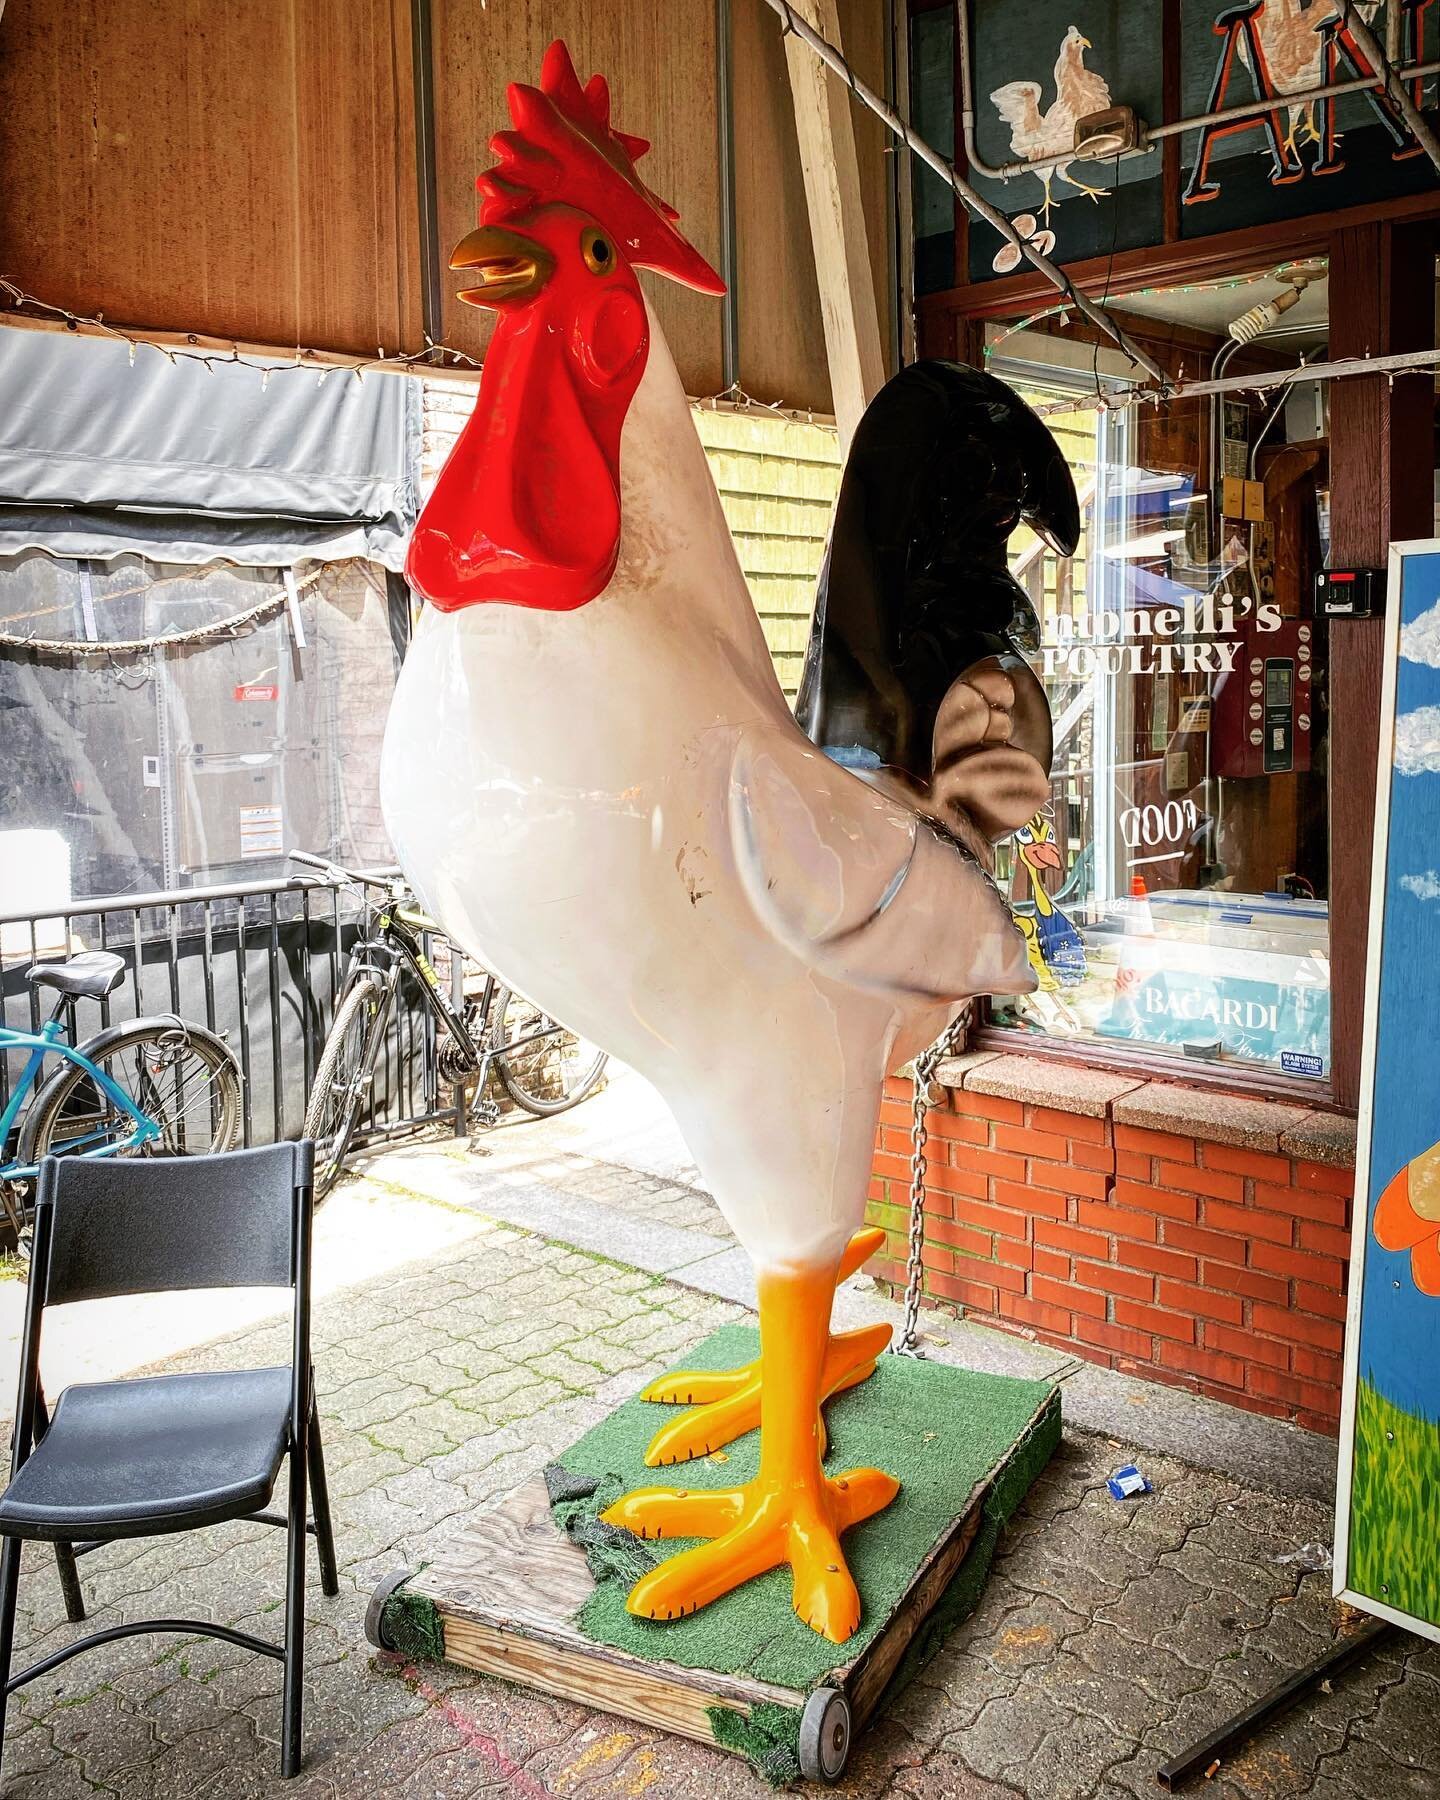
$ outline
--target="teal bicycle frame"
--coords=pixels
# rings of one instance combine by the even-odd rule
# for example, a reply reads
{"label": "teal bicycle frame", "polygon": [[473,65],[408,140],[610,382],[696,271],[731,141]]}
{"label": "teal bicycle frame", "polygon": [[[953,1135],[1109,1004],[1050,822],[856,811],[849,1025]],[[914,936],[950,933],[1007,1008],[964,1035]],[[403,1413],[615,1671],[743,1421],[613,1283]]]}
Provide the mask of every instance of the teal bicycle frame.
{"label": "teal bicycle frame", "polygon": [[[132,1120],[132,1130],[122,1138],[114,1136],[113,1130],[96,1132],[67,1141],[67,1154],[77,1153],[94,1158],[128,1153],[161,1137],[162,1127],[145,1113],[117,1083],[67,1039],[59,1009],[35,1034],[0,1026],[0,1051],[27,1048],[31,1051],[0,1118],[0,1146],[7,1144],[47,1055],[58,1054],[82,1068],[106,1097]],[[0,1181],[29,1179],[38,1175],[38,1165],[26,1165],[18,1162],[0,1163]]]}

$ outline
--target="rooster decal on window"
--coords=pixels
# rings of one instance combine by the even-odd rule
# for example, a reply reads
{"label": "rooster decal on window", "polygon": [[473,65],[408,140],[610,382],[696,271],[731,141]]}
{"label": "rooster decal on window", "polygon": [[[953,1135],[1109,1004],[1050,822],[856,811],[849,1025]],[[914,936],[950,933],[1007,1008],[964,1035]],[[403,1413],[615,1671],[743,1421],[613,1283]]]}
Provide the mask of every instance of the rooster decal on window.
{"label": "rooster decal on window", "polygon": [[546,53],[539,85],[510,88],[511,127],[492,140],[498,165],[479,180],[480,223],[453,254],[466,299],[498,313],[475,408],[417,524],[406,567],[426,607],[394,694],[381,769],[385,821],[408,878],[449,935],[521,992],[645,1074],[666,1098],[719,1205],[757,1269],[761,1349],[755,1366],[677,1376],[648,1390],[649,1399],[686,1406],[650,1444],[651,1466],[681,1463],[760,1427],[757,1479],[728,1489],[651,1485],[620,1498],[605,1517],[646,1537],[705,1540],[648,1572],[628,1597],[632,1613],[661,1621],[690,1613],[764,1571],[789,1566],[796,1614],[835,1643],[854,1633],[862,1608],[841,1536],[892,1503],[899,1484],[882,1469],[826,1469],[821,1403],[871,1373],[889,1326],[831,1334],[832,1292],[883,1236],[862,1228],[883,1079],[935,1037],[969,995],[1033,989],[1024,943],[990,874],[990,841],[1029,818],[1047,795],[1051,729],[1042,690],[1017,650],[1018,589],[1005,568],[1005,538],[1022,518],[1068,554],[1079,535],[1074,485],[1050,435],[1018,397],[996,379],[943,363],[908,368],[881,392],[860,425],[842,484],[807,673],[804,732],[785,704],[682,386],[635,271],[643,268],[715,295],[723,285],[636,170],[647,145],[614,126],[604,78],[581,80],[558,42]]}

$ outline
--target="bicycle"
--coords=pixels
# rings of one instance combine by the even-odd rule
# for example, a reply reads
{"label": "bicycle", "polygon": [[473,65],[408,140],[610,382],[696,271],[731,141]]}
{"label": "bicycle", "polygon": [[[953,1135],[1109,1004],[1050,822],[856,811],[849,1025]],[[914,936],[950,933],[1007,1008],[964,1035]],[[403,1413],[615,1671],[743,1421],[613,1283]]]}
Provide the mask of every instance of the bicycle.
{"label": "bicycle", "polygon": [[[229,1046],[211,1031],[171,1015],[143,1018],[107,1028],[80,1043],[75,1042],[77,1001],[103,1001],[123,981],[124,959],[108,951],[91,950],[57,963],[35,963],[26,974],[33,987],[56,993],[54,1009],[36,1032],[0,1027],[0,1049],[30,1052],[0,1115],[0,1203],[17,1233],[30,1221],[34,1179],[46,1155],[110,1156],[207,1154],[231,1149],[239,1142],[242,1126],[240,1066]],[[62,1065],[41,1082],[42,1065],[55,1056]]]}
{"label": "bicycle", "polygon": [[408,969],[440,1030],[437,1059],[440,1082],[457,1088],[475,1082],[467,1116],[486,1126],[498,1123],[501,1108],[485,1094],[492,1068],[510,1099],[530,1114],[547,1117],[570,1109],[593,1091],[607,1064],[607,1054],[570,1033],[562,1024],[509,989],[487,970],[480,994],[457,1008],[424,950],[423,937],[440,929],[419,909],[405,881],[358,874],[307,852],[291,851],[290,858],[360,895],[365,911],[360,937],[351,950],[332,1023],[318,1062],[305,1117],[304,1134],[316,1142],[315,1193],[317,1203],[333,1188],[363,1117],[374,1080],[376,1065],[402,975]]}

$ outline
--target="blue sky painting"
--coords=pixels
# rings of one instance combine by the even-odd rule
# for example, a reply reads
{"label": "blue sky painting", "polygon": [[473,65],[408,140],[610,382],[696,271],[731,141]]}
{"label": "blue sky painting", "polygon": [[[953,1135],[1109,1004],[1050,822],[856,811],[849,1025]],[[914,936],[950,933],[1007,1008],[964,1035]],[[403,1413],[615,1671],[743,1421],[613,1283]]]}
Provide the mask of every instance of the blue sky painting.
{"label": "blue sky painting", "polygon": [[[1409,555],[1404,562],[1385,882],[1380,898],[1384,920],[1379,977],[1367,1229],[1381,1192],[1399,1169],[1440,1141],[1440,552]],[[1395,1404],[1427,1421],[1440,1420],[1440,1301],[1419,1291],[1412,1278],[1409,1253],[1384,1251],[1371,1231],[1367,1237],[1358,1372]],[[1336,845],[1334,855],[1363,854],[1362,846]]]}

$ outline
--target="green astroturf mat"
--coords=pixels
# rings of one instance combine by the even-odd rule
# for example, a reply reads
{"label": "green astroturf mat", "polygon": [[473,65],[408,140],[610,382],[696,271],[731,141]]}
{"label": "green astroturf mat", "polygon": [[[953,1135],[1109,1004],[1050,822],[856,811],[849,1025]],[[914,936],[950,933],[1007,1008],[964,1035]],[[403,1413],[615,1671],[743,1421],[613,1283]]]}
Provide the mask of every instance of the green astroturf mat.
{"label": "green astroturf mat", "polygon": [[[827,1404],[828,1473],[871,1464],[899,1477],[902,1491],[889,1508],[846,1533],[843,1546],[862,1601],[862,1624],[845,1646],[832,1645],[801,1622],[792,1611],[790,1569],[776,1569],[681,1620],[658,1622],[637,1619],[625,1611],[628,1582],[603,1578],[576,1623],[586,1636],[645,1658],[752,1677],[805,1692],[860,1654],[879,1632],[932,1546],[966,1509],[974,1484],[1001,1469],[986,1498],[984,1524],[917,1654],[920,1662],[978,1599],[999,1530],[1047,1462],[1060,1436],[1060,1397],[1051,1384],[978,1373],[884,1354],[871,1378]],[[623,1490],[635,1486],[728,1487],[750,1480],[756,1473],[758,1432],[751,1432],[713,1456],[655,1471],[644,1466],[644,1451],[654,1431],[678,1410],[632,1398],[572,1446],[559,1461],[572,1474],[619,1478]],[[747,1326],[726,1326],[684,1356],[685,1368],[724,1369],[746,1363],[758,1355],[758,1332]],[[678,1538],[646,1546],[663,1558],[691,1546]]]}

